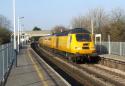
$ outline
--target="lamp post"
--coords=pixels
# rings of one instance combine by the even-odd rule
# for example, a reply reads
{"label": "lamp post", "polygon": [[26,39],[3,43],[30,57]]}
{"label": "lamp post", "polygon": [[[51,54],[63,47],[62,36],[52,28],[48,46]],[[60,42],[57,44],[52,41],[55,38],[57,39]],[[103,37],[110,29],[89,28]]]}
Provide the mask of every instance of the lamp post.
{"label": "lamp post", "polygon": [[14,34],[14,50],[16,50],[16,35],[15,30],[16,26],[15,19],[16,18],[15,15],[15,0],[13,0],[13,22]]}
{"label": "lamp post", "polygon": [[24,37],[24,33],[23,35],[24,31],[23,33],[24,24],[22,24],[21,27],[21,34],[20,32],[21,36],[21,45],[23,48]]}
{"label": "lamp post", "polygon": [[25,17],[18,17],[18,52],[19,54],[19,49],[21,36],[20,37],[21,33],[20,35],[21,31],[21,24],[20,19],[23,19]]}
{"label": "lamp post", "polygon": [[94,22],[92,18],[91,20],[91,32],[93,36],[94,32],[94,28],[93,24]]}
{"label": "lamp post", "polygon": [[15,64],[17,67],[17,58],[16,53],[17,55],[16,50],[16,32],[15,34],[16,30],[15,32],[16,27],[16,23],[15,18],[16,20],[15,14],[16,16],[15,11],[15,0],[13,0],[13,22],[14,34],[14,42],[13,46],[14,44],[15,57]]}

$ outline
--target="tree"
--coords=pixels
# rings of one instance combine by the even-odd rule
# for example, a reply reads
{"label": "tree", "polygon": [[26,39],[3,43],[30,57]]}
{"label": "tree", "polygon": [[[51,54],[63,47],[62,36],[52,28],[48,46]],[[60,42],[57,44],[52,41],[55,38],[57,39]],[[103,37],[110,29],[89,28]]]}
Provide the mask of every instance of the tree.
{"label": "tree", "polygon": [[41,28],[35,26],[33,29],[33,31],[41,31]]}
{"label": "tree", "polygon": [[11,31],[5,28],[1,27],[0,28],[0,44],[2,44],[10,42],[10,37]]}
{"label": "tree", "polygon": [[104,10],[100,8],[95,8],[97,9],[93,9],[89,10],[87,14],[86,15],[77,17],[72,20],[72,27],[74,28],[78,27],[79,28],[85,28],[89,30],[91,33],[91,22],[93,19],[94,33],[102,33],[102,31],[101,31],[103,27],[107,24],[108,24],[108,17]]}
{"label": "tree", "polygon": [[6,43],[10,42],[10,37],[11,31],[9,30],[10,28],[10,22],[11,21],[7,20],[7,18],[1,15],[0,16],[0,44]]}
{"label": "tree", "polygon": [[[31,40],[34,41],[38,41],[40,37],[41,36],[36,36],[38,37],[31,37]],[[41,31],[41,28],[40,28],[36,26],[35,26],[32,31]]]}
{"label": "tree", "polygon": [[72,27],[75,28],[84,28],[85,27],[84,23],[85,19],[84,16],[80,16],[75,18],[72,20]]}
{"label": "tree", "polygon": [[10,22],[7,18],[2,15],[0,15],[0,27],[3,27],[9,29],[11,26]]}
{"label": "tree", "polygon": [[124,36],[125,32],[125,13],[123,9],[117,8],[115,9],[113,9],[111,15],[111,19],[110,28],[110,32],[112,41],[125,41],[125,34]]}
{"label": "tree", "polygon": [[62,32],[68,30],[66,27],[59,25],[55,26],[51,31],[54,35],[54,33]]}
{"label": "tree", "polygon": [[113,22],[124,21],[125,19],[125,11],[123,9],[119,8],[116,8],[112,10],[111,13],[111,21]]}
{"label": "tree", "polygon": [[110,33],[112,41],[125,41],[125,13],[123,9],[117,8],[115,9],[113,9],[111,13],[111,18],[110,29]]}

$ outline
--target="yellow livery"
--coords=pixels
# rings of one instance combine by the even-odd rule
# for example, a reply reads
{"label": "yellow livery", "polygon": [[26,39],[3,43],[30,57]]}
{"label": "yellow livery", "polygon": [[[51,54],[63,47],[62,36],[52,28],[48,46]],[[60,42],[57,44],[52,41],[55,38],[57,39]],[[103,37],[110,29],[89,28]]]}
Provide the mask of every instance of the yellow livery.
{"label": "yellow livery", "polygon": [[[48,47],[54,49],[65,52],[65,53],[69,53],[67,54],[69,55],[77,55],[81,57],[77,57],[75,58],[80,58],[81,59],[87,57],[85,56],[89,57],[92,56],[96,54],[96,50],[94,44],[93,38],[91,33],[90,33],[86,30],[82,28],[77,28],[67,31],[59,33],[57,33],[53,35],[42,37],[39,39],[39,45],[42,46]],[[72,58],[70,56],[68,57]],[[74,58],[76,57],[72,57]]]}

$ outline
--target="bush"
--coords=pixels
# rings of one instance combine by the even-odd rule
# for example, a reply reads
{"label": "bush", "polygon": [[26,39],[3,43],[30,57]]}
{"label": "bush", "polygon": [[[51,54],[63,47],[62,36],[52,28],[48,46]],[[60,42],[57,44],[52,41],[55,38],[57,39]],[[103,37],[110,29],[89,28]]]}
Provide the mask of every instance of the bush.
{"label": "bush", "polygon": [[0,28],[0,44],[2,44],[10,42],[10,35],[11,31],[5,28],[1,27]]}

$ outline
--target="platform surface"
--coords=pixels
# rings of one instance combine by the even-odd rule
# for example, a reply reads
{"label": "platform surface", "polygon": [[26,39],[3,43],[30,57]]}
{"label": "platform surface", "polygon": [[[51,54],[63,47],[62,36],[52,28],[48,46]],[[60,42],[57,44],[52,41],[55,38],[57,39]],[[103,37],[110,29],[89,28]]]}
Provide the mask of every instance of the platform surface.
{"label": "platform surface", "polygon": [[125,56],[116,55],[112,54],[105,54],[103,55],[98,55],[101,57],[107,58],[120,61],[125,62]]}
{"label": "platform surface", "polygon": [[29,47],[25,47],[25,48],[21,50],[17,58],[18,58],[18,65],[17,67],[13,67],[9,76],[7,82],[5,86],[62,86],[62,85],[64,86],[64,84],[59,83],[61,82],[55,82],[57,81],[53,79],[55,78],[52,79],[52,76],[49,75],[51,75],[56,76],[53,73],[49,74],[50,73],[46,73],[46,69],[47,70],[49,69],[42,68],[38,63],[33,57],[29,51]]}

